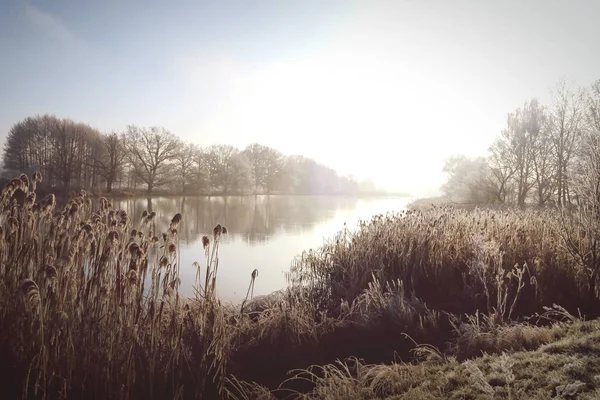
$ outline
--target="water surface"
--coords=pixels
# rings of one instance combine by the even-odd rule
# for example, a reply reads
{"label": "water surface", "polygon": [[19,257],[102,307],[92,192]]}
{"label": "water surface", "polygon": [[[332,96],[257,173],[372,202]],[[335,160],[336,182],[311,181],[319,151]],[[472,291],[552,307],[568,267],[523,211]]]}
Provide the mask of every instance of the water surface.
{"label": "water surface", "polygon": [[113,199],[115,209],[123,209],[137,221],[144,210],[156,212],[156,232],[161,233],[167,230],[171,218],[178,212],[182,212],[183,220],[178,229],[180,241],[181,269],[180,275],[182,282],[180,292],[186,295],[192,295],[196,272],[196,268],[191,265],[196,261],[200,262],[203,274],[206,263],[201,239],[204,234],[212,238],[213,227],[219,222],[228,229],[228,234],[222,237],[219,253],[219,268],[217,282],[217,291],[220,298],[235,303],[241,302],[246,295],[252,271],[258,269],[259,275],[255,282],[254,295],[267,294],[285,287],[286,282],[284,273],[289,270],[292,260],[304,250],[318,247],[342,229],[345,222],[349,229],[355,229],[360,219],[367,220],[376,214],[403,210],[410,198],[388,197],[291,196],[214,196],[210,197],[161,197],[126,199]]}

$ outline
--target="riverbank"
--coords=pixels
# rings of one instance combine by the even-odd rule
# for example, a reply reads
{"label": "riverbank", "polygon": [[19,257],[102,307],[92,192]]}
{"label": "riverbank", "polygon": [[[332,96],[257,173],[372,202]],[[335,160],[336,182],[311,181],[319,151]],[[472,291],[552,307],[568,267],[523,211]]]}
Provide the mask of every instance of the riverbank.
{"label": "riverbank", "polygon": [[[0,202],[8,215],[2,220],[0,279],[0,359],[2,363],[0,387],[7,397],[46,398],[259,398],[305,398],[427,398],[478,397],[546,398],[572,391],[592,396],[597,390],[598,322],[583,322],[576,314],[591,319],[598,317],[598,300],[590,290],[588,276],[561,241],[576,228],[549,211],[522,211],[464,210],[443,208],[377,216],[354,231],[343,230],[320,248],[303,254],[288,271],[289,287],[277,295],[251,301],[252,286],[262,275],[239,276],[248,282],[248,300],[242,308],[221,303],[215,295],[219,276],[219,255],[229,250],[220,242],[227,229],[219,224],[202,239],[206,251],[202,263],[180,266],[178,229],[186,223],[185,215],[175,214],[165,232],[152,232],[154,214],[128,215],[102,200],[95,207],[89,195],[82,193],[57,210],[53,197],[42,198],[34,208],[28,201],[9,206],[19,191],[31,187],[5,187]],[[178,295],[181,269],[195,269],[197,295],[187,299]]]}
{"label": "riverbank", "polygon": [[[210,197],[233,196],[335,196],[364,198],[407,197],[407,198],[412,196],[406,193],[384,192],[338,192],[324,193],[316,192],[312,193],[308,192],[275,192],[271,193],[263,192],[254,193],[246,191],[240,192],[200,191],[188,191],[184,193],[180,190],[164,189],[154,189],[150,194],[144,189],[114,189],[109,192],[98,188],[84,190],[94,197],[101,197],[101,196],[120,199],[125,198],[169,197],[201,196]],[[37,189],[38,195],[43,196],[51,193],[58,197],[65,198],[75,197],[80,193],[81,189],[64,190],[43,187]]]}

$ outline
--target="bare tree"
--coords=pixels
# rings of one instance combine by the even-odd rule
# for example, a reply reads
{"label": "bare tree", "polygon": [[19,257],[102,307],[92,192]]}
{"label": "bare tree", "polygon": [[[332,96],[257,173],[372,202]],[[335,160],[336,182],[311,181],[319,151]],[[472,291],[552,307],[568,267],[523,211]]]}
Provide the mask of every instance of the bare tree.
{"label": "bare tree", "polygon": [[127,129],[125,137],[125,145],[129,154],[130,160],[134,166],[136,175],[147,185],[147,192],[151,194],[155,187],[159,187],[167,183],[169,179],[169,161],[173,159],[177,152],[180,143],[177,137],[172,133],[164,128],[160,127],[141,128],[131,125]]}
{"label": "bare tree", "polygon": [[230,145],[214,145],[209,147],[206,153],[206,157],[210,180],[212,188],[222,193],[242,192],[248,182],[249,170],[248,164],[238,149]]}
{"label": "bare tree", "polygon": [[584,149],[581,153],[583,170],[573,178],[573,188],[579,200],[577,209],[571,212],[564,210],[561,225],[557,228],[561,235],[566,248],[580,267],[583,274],[587,274],[590,306],[594,306],[597,298],[600,270],[600,135],[592,131],[584,137]]}
{"label": "bare tree", "polygon": [[193,144],[181,144],[179,150],[175,154],[174,160],[175,162],[177,175],[180,180],[182,193],[186,195],[186,189],[191,183],[190,181],[193,175],[195,158],[198,152],[197,146]]}
{"label": "bare tree", "polygon": [[210,192],[210,169],[209,160],[210,158],[208,149],[203,148],[197,148],[194,154],[193,165],[193,179],[195,188],[200,192]]}
{"label": "bare tree", "polygon": [[55,127],[53,137],[53,148],[54,156],[51,161],[53,168],[58,179],[61,183],[64,190],[69,190],[72,177],[74,175],[78,152],[78,135],[83,135],[82,126],[75,124],[73,121],[66,119],[58,121]]}
{"label": "bare tree", "polygon": [[587,130],[600,136],[600,79],[593,83],[587,93],[585,105],[586,105],[585,119]]}
{"label": "bare tree", "polygon": [[109,193],[112,191],[113,185],[117,180],[122,172],[126,159],[126,154],[124,146],[124,138],[120,137],[117,133],[113,132],[104,136],[100,140],[101,150],[98,157],[96,157],[94,161],[98,167],[98,172],[104,179],[106,183],[106,189]]}
{"label": "bare tree", "polygon": [[570,203],[569,186],[569,170],[577,144],[577,140],[581,138],[582,106],[582,92],[575,93],[567,87],[565,81],[561,81],[558,85],[555,91],[555,100],[549,115],[549,134],[554,154],[557,205],[561,206]]}
{"label": "bare tree", "polygon": [[511,182],[516,170],[513,164],[513,159],[510,147],[504,136],[500,136],[492,145],[489,150],[488,163],[490,171],[490,184],[494,189],[494,194],[497,200],[502,203],[507,202],[512,191]]}
{"label": "bare tree", "polygon": [[490,170],[485,158],[481,157],[472,159],[468,158],[463,155],[449,157],[445,163],[443,171],[448,175],[448,181],[442,187],[443,192],[454,202],[466,204],[484,204],[491,203],[498,199],[498,195],[495,188],[490,185]]}
{"label": "bare tree", "polygon": [[254,143],[246,147],[242,153],[249,163],[250,173],[254,188],[254,193],[257,194],[260,188],[265,190],[268,194],[276,189],[281,180],[284,166],[284,157],[280,152],[272,148],[256,143]]}

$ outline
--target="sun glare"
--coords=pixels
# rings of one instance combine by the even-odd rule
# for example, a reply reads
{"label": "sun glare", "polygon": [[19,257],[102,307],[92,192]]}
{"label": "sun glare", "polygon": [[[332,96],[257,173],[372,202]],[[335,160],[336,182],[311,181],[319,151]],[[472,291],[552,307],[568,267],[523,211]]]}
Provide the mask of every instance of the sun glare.
{"label": "sun glare", "polygon": [[459,117],[470,107],[458,91],[433,75],[398,61],[366,57],[360,54],[339,52],[300,59],[276,60],[232,77],[228,118],[234,125],[232,129],[244,132],[246,137],[261,141],[290,154],[303,154],[335,167],[340,172],[354,175],[360,179],[371,177],[380,185],[392,190],[419,186],[422,178],[406,172],[416,168],[427,176],[441,178],[439,159],[458,144],[450,141],[452,127],[460,124]]}

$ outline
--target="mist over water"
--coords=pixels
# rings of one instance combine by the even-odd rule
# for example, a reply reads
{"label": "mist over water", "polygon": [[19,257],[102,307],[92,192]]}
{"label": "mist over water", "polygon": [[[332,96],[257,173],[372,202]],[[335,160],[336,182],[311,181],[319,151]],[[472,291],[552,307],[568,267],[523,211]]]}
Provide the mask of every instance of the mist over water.
{"label": "mist over water", "polygon": [[178,229],[180,243],[181,265],[180,275],[182,282],[179,292],[185,295],[194,295],[193,286],[197,269],[191,265],[196,261],[200,263],[202,275],[207,271],[201,236],[208,235],[212,239],[212,229],[219,223],[228,228],[228,234],[222,237],[219,252],[219,264],[217,291],[221,300],[240,303],[245,297],[253,269],[259,269],[259,275],[255,282],[254,296],[271,293],[286,286],[285,275],[293,259],[304,251],[317,248],[343,228],[345,222],[349,229],[355,229],[360,220],[369,220],[373,215],[402,211],[411,199],[406,197],[362,197],[318,196],[273,196],[159,197],[127,199],[113,199],[113,208],[125,210],[132,218],[136,228],[143,210],[156,211],[155,230],[158,236],[167,230],[171,219],[177,212],[182,212],[183,220]]}

